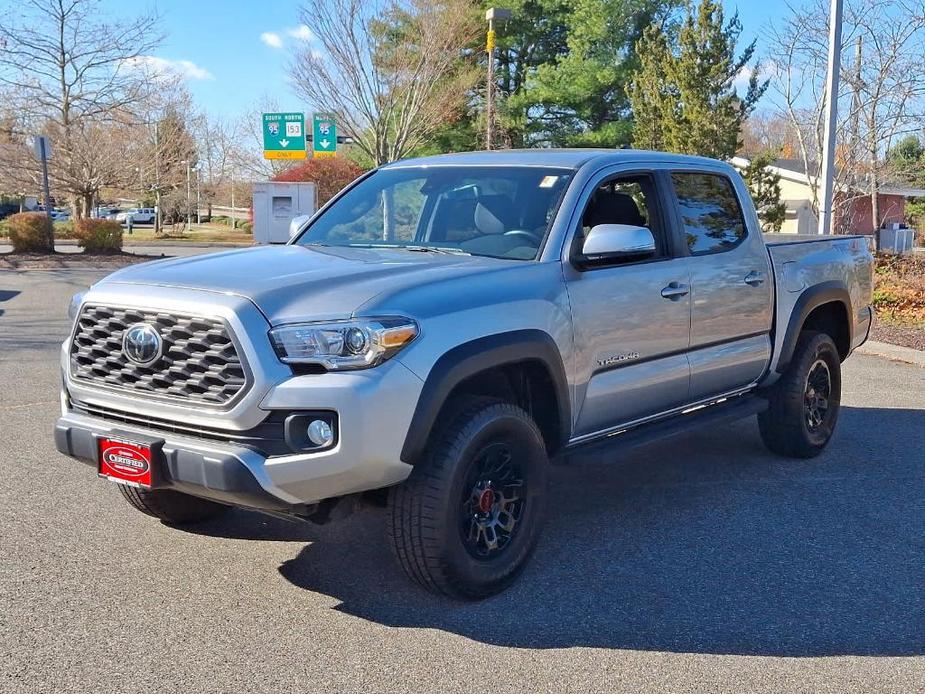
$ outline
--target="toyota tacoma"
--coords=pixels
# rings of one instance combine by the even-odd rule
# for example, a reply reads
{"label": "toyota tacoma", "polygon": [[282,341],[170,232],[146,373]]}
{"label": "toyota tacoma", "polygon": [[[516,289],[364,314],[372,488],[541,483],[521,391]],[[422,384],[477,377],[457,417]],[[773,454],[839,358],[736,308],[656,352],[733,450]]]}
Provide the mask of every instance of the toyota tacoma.
{"label": "toyota tacoma", "polygon": [[745,184],[731,165],[703,158],[629,150],[537,150],[454,154],[392,163],[360,177],[311,218],[298,221],[290,243],[150,262],[113,273],[72,299],[73,328],[62,348],[62,413],[55,426],[56,447],[115,483],[132,507],[171,524],[200,522],[239,506],[293,519],[327,522],[363,502],[384,505],[387,534],[403,571],[427,589],[462,599],[485,598],[514,581],[537,544],[544,516],[549,465],[586,446],[627,446],[755,414],[766,447],[782,456],[806,458],[820,454],[833,435],[839,413],[842,363],[867,337],[871,325],[872,255],[863,236],[764,236]]}

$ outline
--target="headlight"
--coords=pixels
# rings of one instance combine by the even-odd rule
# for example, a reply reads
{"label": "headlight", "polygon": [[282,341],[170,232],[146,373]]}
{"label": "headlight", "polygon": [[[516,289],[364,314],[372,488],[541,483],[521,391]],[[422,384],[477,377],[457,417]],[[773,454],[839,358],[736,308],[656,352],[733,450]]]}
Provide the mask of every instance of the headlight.
{"label": "headlight", "polygon": [[383,362],[413,340],[420,332],[414,320],[402,317],[384,317],[332,322],[287,325],[272,329],[269,334],[274,350],[281,361],[292,364],[318,364],[329,370],[343,370],[368,368]]}
{"label": "headlight", "polygon": [[72,323],[76,318],[87,291],[82,291],[72,296],[68,308],[68,317]]}

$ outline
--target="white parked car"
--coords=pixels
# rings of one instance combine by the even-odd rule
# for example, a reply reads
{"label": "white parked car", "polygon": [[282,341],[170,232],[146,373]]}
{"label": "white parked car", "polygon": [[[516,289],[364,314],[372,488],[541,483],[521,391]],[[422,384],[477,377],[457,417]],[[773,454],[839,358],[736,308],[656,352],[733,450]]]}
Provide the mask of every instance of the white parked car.
{"label": "white parked car", "polygon": [[121,223],[126,224],[130,221],[134,224],[145,223],[143,224],[153,223],[155,219],[155,210],[152,208],[135,208],[120,213],[116,215],[115,219]]}
{"label": "white parked car", "polygon": [[70,212],[65,210],[53,210],[49,213],[51,217],[54,222],[58,222],[69,221],[71,217]]}

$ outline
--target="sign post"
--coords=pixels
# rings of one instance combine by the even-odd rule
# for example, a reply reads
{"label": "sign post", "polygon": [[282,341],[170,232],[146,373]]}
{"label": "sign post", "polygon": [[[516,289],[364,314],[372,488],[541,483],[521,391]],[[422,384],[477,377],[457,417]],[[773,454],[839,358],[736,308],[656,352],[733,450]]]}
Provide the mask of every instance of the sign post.
{"label": "sign post", "polygon": [[304,118],[304,114],[289,112],[287,113],[264,113],[262,117],[264,152],[264,159],[306,159],[306,138]]}
{"label": "sign post", "polygon": [[49,138],[43,135],[37,135],[33,137],[33,148],[35,156],[41,162],[43,185],[44,205],[46,214],[49,219],[49,230],[50,238],[47,240],[52,251],[54,250],[54,236],[51,212],[51,203],[48,173],[48,159],[51,155],[50,141]]}
{"label": "sign post", "polygon": [[312,141],[313,157],[318,158],[332,157],[336,156],[337,140],[336,123],[332,116],[321,114],[314,114],[313,119],[313,132]]}

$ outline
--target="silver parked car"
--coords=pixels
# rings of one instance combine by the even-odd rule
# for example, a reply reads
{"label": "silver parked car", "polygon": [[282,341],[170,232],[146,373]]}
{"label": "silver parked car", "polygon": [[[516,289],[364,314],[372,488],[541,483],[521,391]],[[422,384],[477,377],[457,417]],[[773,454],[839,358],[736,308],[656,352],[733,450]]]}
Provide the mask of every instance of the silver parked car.
{"label": "silver parked car", "polygon": [[54,429],[57,448],[118,483],[126,499],[140,511],[173,523],[197,522],[236,506],[322,523],[363,501],[387,506],[385,520],[397,560],[411,578],[429,589],[460,598],[480,598],[500,591],[519,575],[537,543],[545,511],[550,460],[586,446],[623,447],[688,429],[755,415],[769,449],[788,457],[814,457],[835,433],[841,394],[841,364],[867,337],[871,325],[872,255],[861,237],[763,237],[745,183],[728,164],[707,159],[630,150],[532,150],[448,155],[389,164],[360,178],[303,225],[287,246],[259,247],[130,266],[105,278],[72,301],[73,331],[62,347],[62,414]]}

